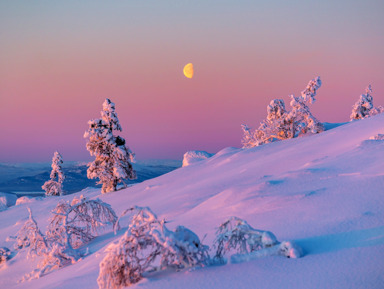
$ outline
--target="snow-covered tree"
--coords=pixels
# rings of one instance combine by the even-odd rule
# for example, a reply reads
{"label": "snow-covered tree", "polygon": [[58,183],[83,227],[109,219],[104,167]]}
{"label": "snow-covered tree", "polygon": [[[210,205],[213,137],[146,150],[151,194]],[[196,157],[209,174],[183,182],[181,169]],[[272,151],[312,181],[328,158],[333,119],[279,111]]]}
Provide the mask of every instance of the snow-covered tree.
{"label": "snow-covered tree", "polygon": [[291,94],[291,103],[290,101],[291,111],[286,110],[284,101],[281,99],[273,99],[267,107],[267,118],[261,122],[259,128],[252,132],[247,125],[242,125],[244,136],[242,142],[244,148],[248,148],[279,140],[282,140],[296,137],[309,132],[314,133],[318,133],[324,130],[323,126],[312,114],[307,104],[315,101],[317,90],[321,85],[320,77],[317,77],[309,82],[306,88],[302,91],[300,96],[296,97]]}
{"label": "snow-covered tree", "polygon": [[60,202],[52,212],[53,215],[48,226],[47,235],[51,242],[55,242],[61,244],[67,248],[72,249],[76,249],[92,240],[98,235],[98,231],[106,226],[114,227],[117,221],[117,217],[114,211],[109,204],[103,202],[99,199],[93,200],[89,200],[82,195],[79,197],[75,197],[71,203],[63,201]]}
{"label": "snow-covered tree", "polygon": [[15,238],[16,242],[13,247],[18,250],[25,248],[28,248],[28,257],[32,258],[36,256],[40,256],[48,252],[48,244],[45,236],[40,230],[35,220],[32,215],[32,211],[28,207],[29,214],[29,218],[18,232]]}
{"label": "snow-covered tree", "polygon": [[350,116],[351,121],[365,118],[384,112],[384,107],[380,106],[376,108],[373,104],[372,89],[370,84],[365,90],[365,94],[360,95],[360,96],[359,100],[355,103],[352,109],[352,112]]}
{"label": "snow-covered tree", "polygon": [[134,154],[126,145],[125,139],[119,136],[114,136],[113,131],[122,131],[115,109],[115,104],[108,99],[106,99],[103,104],[103,109],[101,112],[101,118],[88,121],[89,129],[83,136],[88,139],[86,146],[92,157],[95,156],[95,160],[88,166],[87,175],[89,179],[99,178],[99,184],[102,184],[102,193],[116,191],[117,184],[125,179],[136,179],[136,173],[132,166],[132,162],[134,162]]}
{"label": "snow-covered tree", "polygon": [[186,228],[181,226],[177,227],[175,231],[171,231],[166,228],[164,221],[160,221],[150,209],[145,207],[135,207],[130,210],[135,212],[127,231],[119,241],[108,246],[107,251],[108,253],[100,264],[100,272],[97,280],[100,288],[116,289],[128,286],[138,282],[142,277],[144,272],[155,270],[160,270],[169,267],[180,269],[195,266],[202,266],[208,263],[209,259],[208,251],[208,247],[201,244],[199,239],[196,234]]}
{"label": "snow-covered tree", "polygon": [[75,198],[70,202],[61,201],[52,212],[53,216],[50,221],[47,232],[43,234],[38,227],[37,222],[35,221],[29,208],[29,218],[19,231],[15,237],[10,237],[16,240],[15,249],[19,250],[24,248],[28,248],[28,257],[41,257],[38,263],[37,268],[23,278],[23,281],[38,278],[51,271],[76,262],[85,254],[78,248],[96,237],[100,230],[109,225],[111,230],[117,221],[117,217],[111,206],[98,199],[94,200],[89,200],[81,196]]}
{"label": "snow-covered tree", "polygon": [[365,90],[365,94],[360,95],[360,97],[358,101],[354,104],[350,118],[353,120],[362,119],[368,116],[370,112],[373,107],[373,98],[371,94],[373,92],[370,84]]}
{"label": "snow-covered tree", "polygon": [[220,225],[217,231],[213,246],[216,250],[214,261],[218,263],[225,263],[225,256],[229,253],[235,254],[231,256],[231,261],[236,262],[245,261],[254,257],[274,255],[282,255],[291,258],[299,258],[302,254],[301,250],[298,246],[291,242],[278,242],[274,234],[268,231],[257,230],[251,227],[246,221],[236,217],[232,217]]}
{"label": "snow-covered tree", "polygon": [[246,221],[236,217],[232,217],[220,225],[216,233],[216,237],[214,241],[214,247],[216,251],[214,259],[218,262],[223,262],[225,254],[232,251],[241,254],[247,254],[253,251],[263,249],[261,248],[269,247],[278,243],[276,237],[271,232],[258,230],[251,227]]}
{"label": "snow-covered tree", "polygon": [[[63,161],[60,153],[56,151],[52,159],[52,166],[51,164],[52,170],[50,176],[50,180],[44,183],[42,187],[42,189],[46,191],[45,195],[48,196],[58,196],[63,194],[62,188],[62,184],[65,178],[62,168]],[[55,180],[57,177],[57,181]]]}

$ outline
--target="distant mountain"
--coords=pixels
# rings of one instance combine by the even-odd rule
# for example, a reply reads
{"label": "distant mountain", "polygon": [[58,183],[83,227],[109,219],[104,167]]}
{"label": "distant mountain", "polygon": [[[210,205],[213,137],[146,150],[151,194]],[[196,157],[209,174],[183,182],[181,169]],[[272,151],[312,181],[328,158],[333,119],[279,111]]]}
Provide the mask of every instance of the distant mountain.
{"label": "distant mountain", "polygon": [[[0,192],[16,193],[19,195],[38,194],[38,192],[45,193],[40,187],[49,179],[51,168],[49,163],[26,163],[22,164],[0,163]],[[66,178],[63,184],[64,191],[69,194],[79,191],[87,187],[101,187],[101,185],[96,185],[97,179],[87,179],[87,168],[86,163],[69,162],[62,167]],[[130,180],[124,181],[128,184],[138,183],[167,173],[181,166],[181,161],[169,160],[148,160],[146,161],[139,161],[133,165],[139,177],[135,180]]]}

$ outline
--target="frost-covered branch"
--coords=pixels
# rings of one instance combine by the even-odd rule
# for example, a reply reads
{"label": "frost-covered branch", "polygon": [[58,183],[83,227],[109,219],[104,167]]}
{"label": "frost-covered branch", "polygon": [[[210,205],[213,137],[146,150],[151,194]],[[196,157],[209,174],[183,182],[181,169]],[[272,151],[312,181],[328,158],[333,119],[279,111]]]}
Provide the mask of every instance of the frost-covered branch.
{"label": "frost-covered branch", "polygon": [[244,261],[253,258],[272,255],[282,255],[288,257],[297,258],[301,256],[301,250],[294,243],[288,242],[278,242],[274,234],[268,231],[257,230],[251,227],[246,221],[236,217],[232,217],[220,225],[217,231],[213,246],[216,250],[214,258],[214,261],[218,263],[225,263],[225,255],[232,252],[231,262],[237,262]]}
{"label": "frost-covered branch", "polygon": [[98,279],[99,288],[121,288],[138,282],[142,277],[144,272],[155,270],[159,270],[171,267],[178,269],[195,266],[201,266],[208,264],[209,258],[208,251],[208,247],[201,244],[199,239],[195,233],[182,226],[177,227],[175,231],[168,230],[165,225],[165,222],[158,220],[157,216],[147,207],[135,207],[126,211],[135,211],[128,229],[118,243],[112,244],[106,249],[108,253],[100,264],[100,273]]}
{"label": "frost-covered branch", "polygon": [[112,228],[117,221],[117,217],[111,206],[98,199],[94,200],[88,200],[82,196],[73,198],[71,203],[61,201],[52,212],[53,216],[47,230],[45,235],[40,231],[30,209],[28,209],[30,214],[28,219],[17,234],[15,247],[16,249],[29,248],[28,256],[38,256],[42,257],[39,261],[37,268],[29,274],[24,277],[22,281],[38,278],[55,269],[77,262],[84,254],[79,251],[79,247],[87,243],[96,237],[101,229],[109,225]]}
{"label": "frost-covered branch", "polygon": [[103,202],[99,199],[93,200],[88,200],[83,196],[73,198],[71,203],[61,201],[52,212],[53,216],[48,227],[47,236],[56,242],[63,245],[68,248],[73,248],[75,249],[87,243],[96,237],[100,228],[109,225],[113,228],[117,221],[117,216],[109,204]]}

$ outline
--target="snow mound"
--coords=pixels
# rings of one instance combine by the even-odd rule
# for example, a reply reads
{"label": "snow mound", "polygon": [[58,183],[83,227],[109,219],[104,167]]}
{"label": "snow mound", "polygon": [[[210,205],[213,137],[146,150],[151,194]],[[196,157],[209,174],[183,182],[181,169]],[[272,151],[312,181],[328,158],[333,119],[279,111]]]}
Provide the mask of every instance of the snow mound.
{"label": "snow mound", "polygon": [[19,198],[18,198],[16,202],[16,206],[23,204],[30,203],[34,202],[38,200],[42,200],[44,198],[38,197],[34,198],[34,197],[27,196],[23,196]]}
{"label": "snow mound", "polygon": [[14,206],[16,204],[17,196],[13,194],[5,193],[0,192],[0,208],[3,204],[6,207]]}
{"label": "snow mound", "polygon": [[205,151],[201,151],[195,150],[193,151],[189,151],[184,154],[183,159],[182,167],[185,167],[197,162],[207,159],[213,156],[214,154],[209,153]]}

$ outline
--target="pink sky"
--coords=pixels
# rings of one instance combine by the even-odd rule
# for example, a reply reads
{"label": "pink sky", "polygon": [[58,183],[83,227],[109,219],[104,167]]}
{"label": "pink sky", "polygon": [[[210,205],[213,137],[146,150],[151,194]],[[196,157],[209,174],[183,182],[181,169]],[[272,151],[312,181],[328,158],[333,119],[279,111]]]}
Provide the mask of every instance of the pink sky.
{"label": "pink sky", "polygon": [[[0,6],[0,126],[2,134],[0,146],[0,162],[50,161],[54,151],[59,150],[65,160],[90,160],[83,137],[88,120],[99,117],[102,103],[108,96],[114,103],[123,129],[122,135],[139,159],[160,158],[181,159],[184,152],[197,149],[215,152],[227,146],[240,146],[242,122],[256,128],[266,114],[266,106],[273,98],[283,98],[288,106],[288,95],[300,93],[310,79],[320,75],[324,84],[318,92],[317,101],[311,107],[315,116],[324,122],[348,122],[351,107],[368,84],[372,84],[375,105],[384,105],[384,36],[382,32],[384,5],[381,1],[323,1],[293,1],[288,5],[280,0],[262,4],[243,0],[237,1],[186,1],[177,3],[157,1],[134,2],[78,1],[1,1]],[[193,62],[196,74],[193,79],[184,78],[182,70],[187,62]]]}

